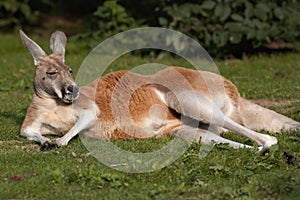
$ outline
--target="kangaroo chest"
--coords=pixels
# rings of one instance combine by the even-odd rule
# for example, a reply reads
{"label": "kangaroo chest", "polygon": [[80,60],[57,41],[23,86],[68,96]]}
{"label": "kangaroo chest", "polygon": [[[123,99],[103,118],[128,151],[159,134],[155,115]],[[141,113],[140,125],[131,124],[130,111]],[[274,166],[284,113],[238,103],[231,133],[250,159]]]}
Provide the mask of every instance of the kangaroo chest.
{"label": "kangaroo chest", "polygon": [[69,131],[73,126],[75,123],[77,119],[75,115],[74,114],[73,108],[70,104],[70,106],[65,106],[55,105],[57,106],[39,108],[37,114],[38,112],[38,118],[37,118],[42,124],[41,130],[42,134],[53,133],[51,134],[63,135]]}

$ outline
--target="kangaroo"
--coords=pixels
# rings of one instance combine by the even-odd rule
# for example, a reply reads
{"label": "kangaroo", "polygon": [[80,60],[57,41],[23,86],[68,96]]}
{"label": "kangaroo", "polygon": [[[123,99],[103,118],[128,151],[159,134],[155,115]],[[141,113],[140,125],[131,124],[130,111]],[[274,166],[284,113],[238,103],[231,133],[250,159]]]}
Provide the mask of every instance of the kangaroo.
{"label": "kangaroo", "polygon": [[[253,103],[241,97],[235,85],[220,75],[214,73],[177,67],[169,67],[151,75],[142,75],[123,70],[109,73],[84,86],[79,88],[72,77],[72,69],[64,63],[65,49],[67,40],[64,32],[56,31],[50,36],[50,43],[51,55],[46,55],[43,49],[20,30],[20,36],[25,46],[32,55],[36,68],[33,86],[34,90],[33,97],[20,131],[22,136],[41,144],[41,149],[66,146],[73,137],[80,133],[92,137],[112,139],[142,139],[167,135],[177,136],[189,141],[196,140],[205,143],[225,143],[234,148],[253,148],[253,147],[224,138],[220,134],[225,131],[230,131],[255,141],[258,145],[261,152],[267,151],[270,147],[278,142],[276,137],[256,132],[263,129],[272,132],[296,132],[300,127],[300,123],[280,114]],[[56,139],[50,139],[44,136],[48,134],[60,136]]]}

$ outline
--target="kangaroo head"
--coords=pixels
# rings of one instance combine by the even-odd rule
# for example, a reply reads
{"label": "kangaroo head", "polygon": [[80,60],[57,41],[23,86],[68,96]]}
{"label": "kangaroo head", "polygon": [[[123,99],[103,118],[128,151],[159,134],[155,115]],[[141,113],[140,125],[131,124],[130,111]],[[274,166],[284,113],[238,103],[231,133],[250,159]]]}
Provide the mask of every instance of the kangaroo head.
{"label": "kangaroo head", "polygon": [[52,54],[48,56],[41,47],[32,40],[20,29],[20,36],[25,46],[29,51],[33,57],[36,68],[35,72],[34,85],[35,93],[39,96],[45,98],[57,98],[61,99],[64,103],[71,103],[75,101],[79,96],[79,89],[72,77],[72,69],[64,63],[65,48],[67,39],[64,33],[59,31],[54,32],[51,36],[50,41],[50,47]]}

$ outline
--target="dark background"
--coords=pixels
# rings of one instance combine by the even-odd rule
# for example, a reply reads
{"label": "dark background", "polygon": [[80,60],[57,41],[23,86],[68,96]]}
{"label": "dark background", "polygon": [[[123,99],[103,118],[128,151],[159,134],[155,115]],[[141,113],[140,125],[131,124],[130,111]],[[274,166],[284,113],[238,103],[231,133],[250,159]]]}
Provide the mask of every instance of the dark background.
{"label": "dark background", "polygon": [[49,35],[49,32],[59,29],[65,32],[70,36],[74,36],[74,38],[88,40],[88,44],[93,47],[93,41],[108,37],[119,32],[138,27],[145,27],[150,26],[170,28],[186,34],[200,42],[203,47],[210,50],[210,54],[217,57],[240,57],[245,54],[255,54],[259,52],[290,51],[300,51],[300,1],[294,0],[262,0],[258,1],[250,0],[214,0],[199,1],[193,0],[189,1],[179,0],[174,1],[168,0],[141,0],[137,1],[97,0],[74,0],[70,1],[60,0],[0,0],[0,31],[6,33],[11,33],[16,31],[21,28],[28,32],[31,32],[42,35]]}

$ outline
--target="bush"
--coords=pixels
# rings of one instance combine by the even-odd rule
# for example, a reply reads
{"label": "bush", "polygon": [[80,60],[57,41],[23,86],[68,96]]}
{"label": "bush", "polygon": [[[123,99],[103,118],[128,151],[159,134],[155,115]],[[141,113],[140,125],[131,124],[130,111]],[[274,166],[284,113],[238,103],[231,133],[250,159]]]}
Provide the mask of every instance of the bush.
{"label": "bush", "polygon": [[32,29],[32,26],[36,26],[40,25],[43,14],[47,13],[54,7],[55,3],[54,1],[50,0],[41,0],[37,1],[33,0],[1,0],[0,3],[0,31],[2,31],[7,32],[12,31],[17,28],[20,28],[26,26],[30,26]]}
{"label": "bush", "polygon": [[[71,20],[74,16],[86,19],[82,28],[84,34],[77,35],[87,40],[91,39],[90,46],[94,46],[99,39],[107,37],[119,32],[141,26],[160,26],[173,29],[184,33],[199,41],[202,45],[211,55],[222,57],[229,54],[240,56],[244,52],[254,52],[271,49],[291,49],[300,51],[300,1],[296,0],[262,0],[258,1],[252,0],[206,0],[202,1],[194,0],[187,1],[183,0],[169,1],[171,0],[151,0],[129,1],[107,0],[73,0],[71,6],[69,1],[59,0],[43,0],[39,1],[31,0],[2,0],[0,3],[0,30],[11,30],[16,27],[27,25],[31,26],[40,22],[41,16],[59,14],[70,17]],[[166,45],[173,45],[176,50],[176,44],[168,44],[175,38],[170,38]]]}
{"label": "bush", "polygon": [[128,14],[127,10],[120,4],[119,4],[118,0],[107,0],[97,7],[96,11],[94,11],[89,19],[89,28],[85,33],[79,34],[74,37],[75,39],[82,38],[89,41],[88,47],[93,47],[98,44],[100,39],[111,36],[114,34],[137,27],[141,24]]}
{"label": "bush", "polygon": [[277,49],[286,48],[300,50],[300,2],[296,0],[271,1],[267,0],[256,1],[252,0],[221,0],[217,1],[207,0],[200,4],[194,3],[174,3],[163,8],[167,15],[166,17],[159,17],[159,22],[161,26],[177,30],[191,36],[201,42],[204,47],[208,50],[210,54],[220,56],[227,54],[239,55],[243,52],[255,51],[260,49],[269,48]]}
{"label": "bush", "polygon": [[110,1],[105,1],[103,5],[99,6],[95,12],[93,14],[96,19],[97,22],[96,27],[101,34],[106,34],[110,35],[111,33],[120,32],[124,31],[137,26],[136,22],[133,18],[129,16],[124,7],[123,8],[120,4],[119,5],[117,0],[108,0]]}
{"label": "bush", "polygon": [[4,0],[0,1],[0,29],[3,30],[10,30],[16,26],[18,26],[25,22],[34,20],[33,19],[32,14],[32,10],[28,4],[28,0]]}

